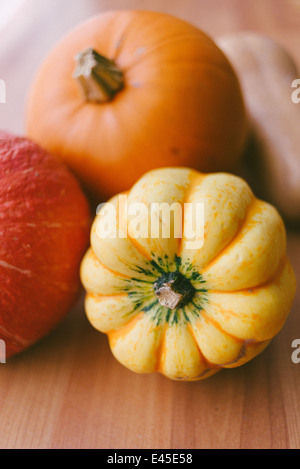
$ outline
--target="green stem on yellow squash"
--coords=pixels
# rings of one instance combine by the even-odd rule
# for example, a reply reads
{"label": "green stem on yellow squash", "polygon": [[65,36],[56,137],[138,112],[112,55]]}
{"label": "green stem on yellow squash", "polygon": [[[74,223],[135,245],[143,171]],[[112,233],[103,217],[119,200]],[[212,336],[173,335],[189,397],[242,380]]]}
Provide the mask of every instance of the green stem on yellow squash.
{"label": "green stem on yellow squash", "polygon": [[154,291],[158,300],[161,305],[173,310],[174,309],[181,307],[191,301],[195,293],[195,289],[192,285],[189,279],[185,278],[181,273],[177,272],[168,272],[163,274],[157,281],[154,285]]}

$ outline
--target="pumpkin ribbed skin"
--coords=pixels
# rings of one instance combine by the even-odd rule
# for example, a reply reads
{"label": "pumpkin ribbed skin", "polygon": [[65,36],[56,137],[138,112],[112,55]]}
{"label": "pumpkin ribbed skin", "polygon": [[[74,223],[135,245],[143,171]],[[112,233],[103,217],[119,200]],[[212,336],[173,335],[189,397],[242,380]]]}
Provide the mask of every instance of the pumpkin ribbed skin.
{"label": "pumpkin ribbed skin", "polygon": [[[108,12],[92,18],[76,28],[59,42],[42,64],[32,85],[28,101],[26,124],[28,136],[53,153],[61,156],[85,184],[87,188],[102,200],[128,189],[148,170],[166,166],[184,166],[203,171],[231,171],[237,163],[242,152],[245,140],[246,124],[244,104],[238,80],[227,58],[209,37],[193,25],[172,16],[157,12],[128,10]],[[102,103],[85,102],[79,86],[72,75],[76,66],[75,55],[90,47],[114,62],[124,75],[124,87],[110,102]]]}
{"label": "pumpkin ribbed skin", "polygon": [[[134,219],[129,215],[127,219],[127,236],[120,230],[117,237],[102,236],[99,223],[106,206],[102,207],[94,222],[91,233],[91,245],[81,265],[81,278],[86,291],[86,312],[92,326],[108,335],[111,349],[114,355],[123,365],[138,373],[160,372],[172,379],[195,380],[206,378],[222,368],[236,367],[245,363],[262,351],[282,327],[290,310],[295,292],[295,276],[286,255],[286,238],[284,224],[276,209],[269,204],[255,198],[247,183],[240,178],[226,173],[204,174],[185,168],[167,168],[150,171],[139,180],[127,194],[127,214],[134,203],[141,202],[150,209],[152,203],[177,203],[184,208],[200,203],[204,203],[204,243],[200,248],[190,246],[189,224],[191,220],[184,209],[182,237],[175,237],[171,225],[170,238],[160,237],[138,237],[131,224]],[[171,309],[161,304],[155,292],[156,281],[168,272],[178,273],[191,283],[194,293],[193,298],[185,304]],[[114,221],[126,231],[124,223],[124,206],[117,195],[110,202],[116,209]],[[139,220],[146,225],[147,220]],[[169,221],[172,226],[172,216]]]}

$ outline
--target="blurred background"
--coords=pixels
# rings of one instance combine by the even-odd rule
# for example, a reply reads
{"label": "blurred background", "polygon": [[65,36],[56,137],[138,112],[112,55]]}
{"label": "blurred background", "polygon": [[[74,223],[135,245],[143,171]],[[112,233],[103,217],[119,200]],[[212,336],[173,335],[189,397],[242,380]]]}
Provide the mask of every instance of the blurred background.
{"label": "blurred background", "polygon": [[286,46],[300,66],[299,45],[300,12],[300,0],[138,0],[0,0],[0,79],[6,82],[6,104],[0,106],[0,128],[22,133],[24,129],[23,119],[27,93],[30,84],[36,70],[45,55],[52,47],[69,29],[90,16],[107,10],[118,9],[147,9],[167,12],[187,20],[196,25],[214,37],[230,32],[242,30],[254,30],[262,32],[278,40]]}

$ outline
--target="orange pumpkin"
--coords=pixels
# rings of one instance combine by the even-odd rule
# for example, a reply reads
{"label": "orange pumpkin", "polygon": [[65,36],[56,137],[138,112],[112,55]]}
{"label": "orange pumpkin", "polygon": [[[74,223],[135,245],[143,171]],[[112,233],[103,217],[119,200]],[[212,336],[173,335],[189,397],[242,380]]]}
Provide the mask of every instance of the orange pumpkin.
{"label": "orange pumpkin", "polygon": [[88,187],[98,196],[110,196],[121,191],[129,189],[136,179],[150,169],[164,166],[189,166],[203,171],[232,170],[242,151],[246,130],[244,103],[237,77],[225,55],[207,35],[191,24],[166,14],[146,11],[113,11],[94,17],[67,34],[48,56],[38,72],[29,96],[27,115],[27,134],[48,150],[62,157]]}

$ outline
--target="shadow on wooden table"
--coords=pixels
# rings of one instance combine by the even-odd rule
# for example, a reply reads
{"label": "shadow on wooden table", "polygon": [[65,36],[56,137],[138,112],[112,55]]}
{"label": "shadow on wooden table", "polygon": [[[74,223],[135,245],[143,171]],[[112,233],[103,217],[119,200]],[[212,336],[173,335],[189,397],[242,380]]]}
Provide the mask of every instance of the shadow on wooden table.
{"label": "shadow on wooden table", "polygon": [[299,423],[296,416],[300,413],[296,390],[299,386],[299,372],[290,359],[290,340],[294,332],[293,325],[297,319],[295,309],[291,321],[262,354],[240,368],[221,371],[208,379],[197,382],[174,382],[158,374],[138,375],[121,366],[111,354],[106,336],[93,329],[84,315],[82,298],[75,309],[45,338],[25,352],[13,358],[1,368],[1,380],[0,399],[4,402],[0,432],[0,444],[2,448],[67,448],[150,449],[235,448],[286,448],[299,446]]}

